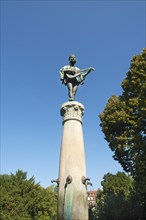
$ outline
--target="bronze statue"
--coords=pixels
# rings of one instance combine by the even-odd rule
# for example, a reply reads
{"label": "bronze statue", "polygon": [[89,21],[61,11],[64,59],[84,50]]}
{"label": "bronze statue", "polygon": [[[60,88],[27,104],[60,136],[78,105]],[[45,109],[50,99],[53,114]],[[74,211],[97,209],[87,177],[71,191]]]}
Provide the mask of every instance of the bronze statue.
{"label": "bronze statue", "polygon": [[76,91],[77,93],[78,86],[84,84],[84,81],[86,77],[90,72],[95,70],[95,69],[91,67],[86,69],[81,70],[78,68],[74,66],[76,62],[76,58],[73,54],[69,56],[69,61],[70,65],[69,66],[65,66],[60,69],[60,78],[62,82],[62,84],[67,85],[68,89],[68,91],[69,101],[73,101],[75,97]]}

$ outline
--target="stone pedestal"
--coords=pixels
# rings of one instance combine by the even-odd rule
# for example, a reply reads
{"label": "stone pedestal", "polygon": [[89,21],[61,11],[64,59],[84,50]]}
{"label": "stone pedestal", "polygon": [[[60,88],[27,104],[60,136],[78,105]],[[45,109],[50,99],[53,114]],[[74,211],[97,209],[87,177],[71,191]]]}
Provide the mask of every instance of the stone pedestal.
{"label": "stone pedestal", "polygon": [[63,119],[63,129],[61,149],[60,159],[59,176],[59,181],[58,204],[58,220],[88,220],[88,208],[87,193],[85,181],[86,173],[85,160],[84,145],[82,129],[82,116],[84,112],[84,107],[81,103],[74,101],[64,103],[61,107],[61,115]]}

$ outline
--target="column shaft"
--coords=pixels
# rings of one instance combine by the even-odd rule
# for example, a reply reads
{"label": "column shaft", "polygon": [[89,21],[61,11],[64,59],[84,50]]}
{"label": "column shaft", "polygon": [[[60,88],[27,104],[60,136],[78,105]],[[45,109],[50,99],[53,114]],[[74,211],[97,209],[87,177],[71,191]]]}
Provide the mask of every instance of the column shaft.
{"label": "column shaft", "polygon": [[81,103],[75,102],[67,102],[62,106],[61,110],[61,114],[63,117],[63,129],[61,149],[60,158],[59,177],[59,181],[58,206],[58,220],[88,220],[88,206],[86,186],[82,182],[82,177],[86,175],[85,156],[84,149],[84,143],[82,129],[82,116],[84,108]]}

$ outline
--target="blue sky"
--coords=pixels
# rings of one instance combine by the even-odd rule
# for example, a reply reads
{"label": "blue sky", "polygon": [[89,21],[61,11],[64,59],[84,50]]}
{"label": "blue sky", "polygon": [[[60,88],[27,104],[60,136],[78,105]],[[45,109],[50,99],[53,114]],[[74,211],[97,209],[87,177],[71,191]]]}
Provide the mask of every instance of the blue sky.
{"label": "blue sky", "polygon": [[[62,120],[60,114],[60,106],[68,100],[67,89],[60,81],[59,74],[59,69],[63,66],[68,64],[68,58],[71,53],[75,54],[77,58],[76,66],[81,69],[92,66],[97,69],[86,78],[84,85],[79,87],[75,100],[81,102],[85,108],[85,113],[83,117],[83,129],[86,159],[87,176],[90,177],[94,189],[99,188],[103,177],[107,172],[114,174],[122,169],[118,162],[112,158],[113,153],[110,150],[99,125],[100,121],[98,116],[103,110],[107,102],[111,95],[120,95],[122,92],[121,83],[129,69],[130,63],[133,55],[139,54],[145,46],[145,1],[141,0],[105,1],[22,1],[1,1],[1,173],[15,173],[19,168],[28,173],[28,177],[35,176],[36,181],[45,187],[51,185],[50,180],[58,177],[60,151],[62,132]],[[88,190],[93,189],[89,187]]]}

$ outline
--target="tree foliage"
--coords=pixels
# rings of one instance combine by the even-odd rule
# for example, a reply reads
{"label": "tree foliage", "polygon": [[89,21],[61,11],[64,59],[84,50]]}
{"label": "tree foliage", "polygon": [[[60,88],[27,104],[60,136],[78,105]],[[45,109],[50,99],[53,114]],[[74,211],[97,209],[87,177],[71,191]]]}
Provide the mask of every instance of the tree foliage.
{"label": "tree foliage", "polygon": [[57,207],[57,195],[53,188],[49,187],[46,189],[42,188],[40,185],[35,183],[35,181],[34,176],[27,180],[27,173],[20,170],[19,170],[15,173],[17,174],[5,175],[0,175],[0,180],[1,184],[0,189],[1,194],[0,198],[1,220],[54,220],[56,219]]}
{"label": "tree foliage", "polygon": [[135,212],[133,211],[132,202],[133,182],[132,178],[128,176],[124,173],[123,172],[119,172],[115,175],[108,173],[104,175],[103,180],[101,183],[102,187],[103,185],[103,189],[102,193],[98,194],[97,195],[97,213],[98,219],[107,220],[124,220],[122,219],[131,220],[138,219]]}
{"label": "tree foliage", "polygon": [[125,171],[131,174],[134,179],[135,183],[135,187],[137,192],[137,196],[139,196],[139,205],[145,209],[146,191],[146,127],[146,47],[142,52],[142,53],[133,57],[131,63],[129,71],[127,73],[125,78],[122,83],[122,88],[123,90],[122,95],[118,96],[119,97],[113,95],[108,101],[106,106],[103,112],[100,116],[102,130],[105,135],[105,139],[109,142],[109,146],[114,153],[114,159],[119,161]]}

